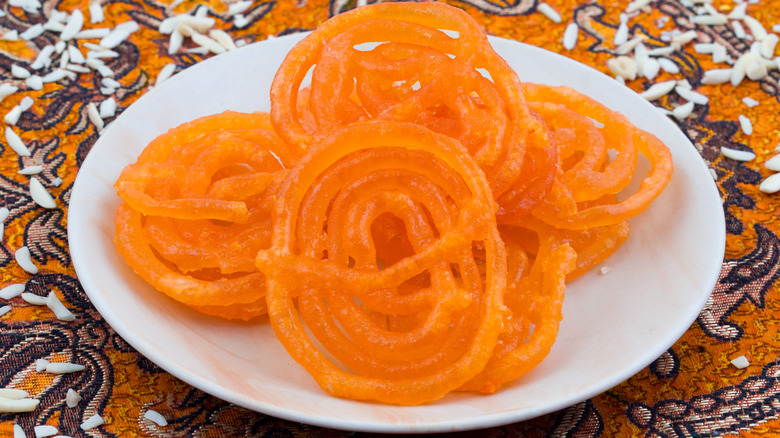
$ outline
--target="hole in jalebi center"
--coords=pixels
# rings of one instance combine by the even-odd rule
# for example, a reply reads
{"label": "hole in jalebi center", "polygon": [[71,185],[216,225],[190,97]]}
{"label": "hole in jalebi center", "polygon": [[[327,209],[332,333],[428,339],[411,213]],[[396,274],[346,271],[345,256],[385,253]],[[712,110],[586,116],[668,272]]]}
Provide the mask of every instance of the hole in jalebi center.
{"label": "hole in jalebi center", "polygon": [[384,213],[376,218],[371,226],[372,239],[376,250],[377,267],[380,269],[391,266],[401,260],[414,254],[414,251],[410,242],[406,227],[403,221],[392,213]]}

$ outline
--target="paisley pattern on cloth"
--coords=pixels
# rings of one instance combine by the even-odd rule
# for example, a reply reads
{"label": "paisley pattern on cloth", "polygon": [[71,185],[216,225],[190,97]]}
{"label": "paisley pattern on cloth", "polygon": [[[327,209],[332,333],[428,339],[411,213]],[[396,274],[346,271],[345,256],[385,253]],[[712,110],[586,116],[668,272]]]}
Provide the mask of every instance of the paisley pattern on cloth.
{"label": "paisley pattern on cloth", "polygon": [[[62,435],[112,437],[359,436],[364,435],[307,426],[247,411],[196,390],[158,368],[130,347],[104,322],[79,285],[69,255],[66,228],[67,207],[74,177],[100,134],[88,113],[89,104],[115,99],[117,116],[150,88],[164,65],[175,64],[175,74],[211,55],[197,54],[189,40],[174,55],[168,55],[169,38],[157,30],[164,18],[206,7],[217,28],[227,31],[240,45],[311,29],[331,16],[378,0],[255,0],[238,23],[221,0],[101,0],[105,22],[89,24],[89,0],[42,0],[40,6],[25,10],[12,1],[0,3],[0,81],[18,86],[20,90],[0,101],[0,116],[8,113],[27,96],[35,99],[31,108],[23,112],[13,128],[30,150],[30,156],[18,156],[6,141],[0,141],[0,206],[8,209],[0,246],[0,286],[25,282],[27,291],[42,296],[53,290],[77,318],[71,322],[58,321],[45,306],[32,306],[18,297],[0,303],[12,309],[0,318],[0,388],[22,388],[41,401],[34,413],[0,414],[0,436],[13,436],[12,425],[19,424],[29,437],[36,425],[55,424]],[[681,78],[710,99],[695,107],[690,117],[675,121],[693,143],[712,172],[722,196],[728,234],[725,258],[717,285],[703,312],[683,337],[651,365],[627,381],[590,400],[540,418],[483,431],[485,436],[573,437],[773,435],[780,431],[780,339],[777,335],[780,318],[780,218],[780,197],[760,192],[757,185],[772,172],[763,167],[780,139],[778,128],[780,70],[770,67],[766,76],[738,84],[706,85],[701,82],[706,70],[724,67],[688,45],[665,56],[680,70],[676,73],[662,71],[651,81],[641,77],[626,84],[640,93],[655,82]],[[547,2],[563,18],[558,24],[540,12],[541,1],[451,0],[450,4],[463,8],[482,24],[489,34],[515,39],[561,53],[609,74],[606,61],[620,54],[615,40],[627,2],[596,0],[585,2],[551,0]],[[46,83],[37,91],[11,73],[14,64],[42,76],[57,66],[62,54],[52,54],[52,65],[36,71],[32,66],[42,49],[59,41],[56,33],[47,32],[30,40],[7,40],[37,24],[46,24],[54,10],[68,11],[85,11],[85,28],[114,26],[133,19],[139,28],[114,49],[116,56],[102,59],[119,85],[108,91],[100,73],[79,73],[74,80]],[[674,35],[692,30],[700,43],[718,42],[734,60],[752,46],[732,25],[702,25],[691,19],[702,4],[685,0],[653,0],[628,21],[628,40],[641,36],[649,47],[666,46]],[[35,372],[37,359],[84,364],[83,372],[59,375]],[[780,23],[780,9],[749,3],[747,11],[770,31],[772,24]],[[30,196],[29,183],[34,176],[54,197],[57,208],[43,209]],[[29,275],[14,261],[14,251],[26,245],[40,273]],[[580,27],[577,45],[572,51],[563,48],[563,32],[570,22]],[[745,162],[726,158],[720,152],[723,147],[756,153],[756,159]],[[654,103],[669,111],[686,101],[673,92]],[[161,428],[143,417],[149,408],[162,413],[170,425]],[[106,423],[85,433],[78,424],[98,413]],[[74,388],[84,399],[75,408],[65,407],[65,392]],[[739,114],[754,122],[751,136],[740,129]],[[714,1],[715,12],[729,13],[736,3]],[[729,360],[744,354],[750,365],[738,370]],[[40,166],[40,172],[33,176],[21,175],[19,169]],[[760,105],[748,108],[741,99],[754,98]]]}

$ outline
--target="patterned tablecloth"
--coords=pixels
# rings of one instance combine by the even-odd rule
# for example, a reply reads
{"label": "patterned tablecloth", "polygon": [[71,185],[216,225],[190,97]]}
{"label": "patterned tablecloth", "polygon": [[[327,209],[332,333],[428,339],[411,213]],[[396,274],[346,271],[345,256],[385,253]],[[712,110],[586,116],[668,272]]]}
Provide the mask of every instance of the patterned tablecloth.
{"label": "patterned tablecloth", "polygon": [[[31,156],[19,156],[7,141],[0,142],[0,206],[8,210],[0,252],[0,286],[26,282],[26,292],[44,295],[53,289],[77,318],[71,322],[58,321],[46,307],[31,305],[18,296],[1,302],[11,310],[0,317],[0,388],[24,388],[41,403],[32,413],[0,414],[0,436],[12,436],[16,423],[31,437],[35,425],[54,424],[62,435],[81,436],[347,436],[351,433],[298,424],[255,413],[214,398],[174,378],[136,352],[116,334],[91,305],[77,279],[69,256],[66,223],[69,196],[79,167],[99,137],[94,114],[89,116],[89,102],[109,122],[151,88],[164,66],[174,64],[176,73],[212,55],[199,53],[188,38],[178,52],[169,55],[169,37],[157,31],[162,20],[175,14],[192,13],[203,4],[219,29],[227,31],[239,45],[313,28],[329,17],[357,6],[350,0],[257,0],[238,15],[220,0],[96,0],[102,5],[91,7],[86,0],[3,0],[0,21],[0,77],[19,90],[0,101],[0,115],[5,116],[28,97],[34,100],[12,127],[29,149]],[[630,47],[634,38],[643,38],[646,48],[666,46],[685,32],[694,31],[697,40],[678,46],[644,71],[662,67],[655,77],[626,81],[637,92],[668,79],[685,80],[709,101],[698,101],[689,117],[675,121],[696,147],[717,181],[726,215],[727,239],[725,259],[717,286],[698,319],[677,343],[639,374],[594,398],[537,419],[484,431],[489,436],[568,436],[572,437],[766,435],[780,434],[780,335],[780,289],[775,285],[780,271],[780,222],[777,218],[778,197],[759,191],[759,183],[773,173],[765,167],[780,139],[778,124],[780,74],[774,61],[772,25],[780,22],[780,8],[750,0],[743,19],[740,5],[729,0],[637,0],[631,4],[610,0],[571,1],[549,0],[549,6],[560,14],[560,23],[535,0],[465,0],[447,2],[466,10],[491,34],[523,41],[573,58],[611,75],[607,62],[625,52],[631,58],[642,56]],[[86,29],[121,26],[130,36],[113,49],[119,55],[83,64],[73,52],[68,55],[75,68],[70,77],[38,85],[12,64],[42,77],[57,69],[66,50],[50,52],[51,66],[34,60],[60,40],[57,11],[70,12],[82,10]],[[751,74],[739,83],[707,84],[706,70],[729,67],[727,58]],[[36,372],[37,358],[84,364],[83,372],[60,375]],[[56,200],[56,208],[41,208],[30,195],[30,180],[35,177]],[[15,262],[14,252],[26,245],[40,271],[31,276]],[[669,111],[687,101],[673,92],[654,102]],[[744,161],[722,156],[721,147],[754,152],[755,159]],[[562,42],[565,29],[573,22],[579,29],[575,48],[567,49]],[[106,423],[85,433],[78,425],[98,413]],[[164,415],[169,424],[163,428],[143,417],[150,408]],[[75,389],[84,399],[73,409],[64,404],[67,389]],[[77,39],[82,55],[99,39]],[[750,365],[737,368],[729,361],[744,354]],[[739,123],[740,114],[752,121],[752,135]],[[41,165],[40,174],[22,175],[18,170]],[[108,98],[116,102],[116,115],[102,102]],[[92,23],[102,9],[105,21]],[[46,29],[35,37],[36,24]],[[620,16],[635,5],[638,11]],[[113,71],[113,81],[102,80]]]}

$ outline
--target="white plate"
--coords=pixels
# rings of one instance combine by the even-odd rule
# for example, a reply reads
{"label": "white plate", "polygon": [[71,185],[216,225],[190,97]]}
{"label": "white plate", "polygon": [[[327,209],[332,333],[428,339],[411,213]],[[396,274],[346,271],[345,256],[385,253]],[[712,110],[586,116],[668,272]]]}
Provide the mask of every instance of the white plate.
{"label": "white plate", "polygon": [[676,173],[667,189],[644,214],[633,220],[630,238],[608,262],[612,270],[607,276],[592,272],[573,282],[567,290],[560,333],[550,355],[530,374],[493,395],[452,394],[435,403],[414,407],[395,407],[333,398],[324,393],[278,344],[267,321],[247,324],[229,322],[200,315],[155,292],[129,269],[114,249],[114,211],[120,201],[112,187],[123,167],[132,162],[151,139],[171,128],[196,118],[229,109],[239,111],[269,110],[269,85],[285,54],[303,35],[293,35],[247,46],[195,65],[148,93],[126,110],[100,138],[80,169],[70,201],[68,228],[71,253],[78,277],[91,300],[109,324],[139,352],[175,376],[215,396],[256,411],[299,422],[341,429],[388,432],[441,432],[481,428],[525,420],[572,405],[607,390],[641,370],[668,349],[693,323],[715,284],[724,253],[725,233],[723,213],[718,192],[699,154],[677,127],[636,94],[595,70],[561,56],[513,41],[491,38],[496,50],[515,68],[522,80],[574,87],[628,116],[635,124],[659,136],[672,150]]}

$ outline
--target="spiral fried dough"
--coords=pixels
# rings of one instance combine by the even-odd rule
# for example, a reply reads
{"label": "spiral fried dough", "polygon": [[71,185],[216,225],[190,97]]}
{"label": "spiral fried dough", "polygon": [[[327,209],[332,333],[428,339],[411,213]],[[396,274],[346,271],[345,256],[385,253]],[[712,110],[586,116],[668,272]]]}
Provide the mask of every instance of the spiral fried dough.
{"label": "spiral fried dough", "polygon": [[[560,122],[562,113],[570,120],[585,117],[603,124],[596,138],[603,136],[611,148],[617,151],[617,157],[612,161],[602,154],[600,160],[584,164],[593,157],[588,154],[578,163],[568,166],[557,176],[550,194],[533,212],[534,216],[558,228],[584,230],[590,228],[613,225],[635,216],[646,209],[654,199],[658,197],[671,179],[673,165],[670,151],[657,137],[632,125],[627,118],[579,92],[567,87],[554,87],[536,84],[523,84],[524,94],[541,112],[544,119],[553,129],[567,127]],[[653,166],[636,191],[620,202],[614,196],[626,187],[635,173],[637,154],[642,154]],[[571,143],[593,141],[593,136],[569,135]],[[559,135],[557,141],[565,142],[564,135]],[[576,112],[580,116],[572,116],[571,111]]]}
{"label": "spiral fried dough", "polygon": [[[334,395],[399,404],[416,404],[437,399],[475,376],[487,363],[502,327],[506,255],[495,224],[495,206],[485,176],[459,143],[416,124],[387,122],[357,123],[334,133],[300,160],[281,186],[275,209],[273,247],[258,254],[257,265],[267,278],[269,316],[277,336],[295,360],[305,367],[325,390]],[[396,230],[405,234],[392,249],[382,249],[392,260],[379,260],[374,238],[373,223],[391,221],[390,216],[398,219]],[[485,257],[475,257],[474,242],[484,245]],[[325,351],[337,359],[348,371],[327,359]],[[314,339],[303,329],[305,324]]]}
{"label": "spiral fried dough", "polygon": [[[336,129],[353,123],[370,120],[412,122],[457,139],[465,146],[481,167],[501,208],[516,216],[529,213],[550,190],[554,176],[557,150],[544,125],[529,109],[524,100],[517,75],[492,48],[478,24],[462,10],[440,3],[397,3],[365,6],[337,16],[325,22],[291,50],[278,70],[271,89],[271,112],[274,125],[281,137],[303,152]],[[310,88],[303,88],[309,70],[312,78]]]}
{"label": "spiral fried dough", "polygon": [[273,133],[268,113],[245,114],[226,112],[213,116],[205,117],[183,125],[155,139],[143,152],[136,163],[125,168],[115,186],[123,201],[117,212],[117,246],[120,253],[139,275],[157,289],[177,300],[207,313],[227,317],[245,319],[265,313],[264,279],[253,264],[257,252],[270,246],[271,211],[269,198],[286,171],[281,156],[291,166],[292,158],[287,146]]}

